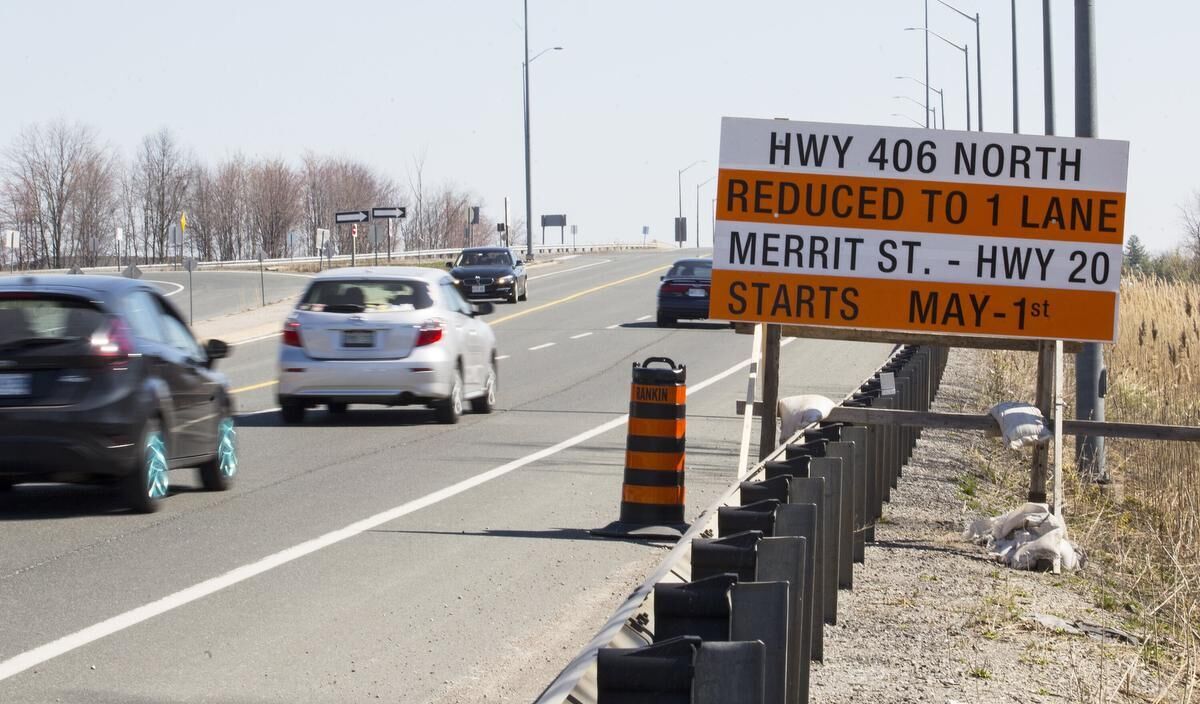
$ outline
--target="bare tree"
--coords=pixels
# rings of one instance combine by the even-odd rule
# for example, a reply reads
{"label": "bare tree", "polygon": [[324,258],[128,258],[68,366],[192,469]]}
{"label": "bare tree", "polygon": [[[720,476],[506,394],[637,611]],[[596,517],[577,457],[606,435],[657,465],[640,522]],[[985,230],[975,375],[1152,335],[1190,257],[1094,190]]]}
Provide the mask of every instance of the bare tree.
{"label": "bare tree", "polygon": [[177,221],[183,211],[190,184],[195,172],[190,154],[186,153],[169,130],[165,128],[144,138],[138,152],[133,169],[134,184],[141,199],[143,249],[150,257],[163,258],[169,254],[167,239],[170,225]]}
{"label": "bare tree", "polygon": [[1200,267],[1200,189],[1193,192],[1190,202],[1181,207],[1181,213],[1184,226],[1184,247],[1191,255],[1196,262],[1197,266]]}
{"label": "bare tree", "polygon": [[248,182],[249,188],[249,203],[248,212],[251,229],[261,244],[265,257],[279,257],[288,254],[288,235],[295,230],[302,220],[301,203],[301,179],[282,159],[271,159],[257,163],[250,169]]}
{"label": "bare tree", "polygon": [[77,262],[85,266],[93,266],[99,264],[102,258],[115,254],[115,227],[119,189],[119,167],[116,158],[106,149],[93,148],[87,151],[76,167],[75,189],[68,204],[68,224],[72,235],[71,254]]}

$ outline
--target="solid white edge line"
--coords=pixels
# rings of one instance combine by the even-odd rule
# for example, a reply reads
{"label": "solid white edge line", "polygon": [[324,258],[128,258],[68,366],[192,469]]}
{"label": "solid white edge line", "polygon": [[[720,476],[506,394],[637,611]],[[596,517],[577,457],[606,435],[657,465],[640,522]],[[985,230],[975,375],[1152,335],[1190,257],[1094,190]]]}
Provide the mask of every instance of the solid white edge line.
{"label": "solid white edge line", "polygon": [[148,279],[144,279],[146,282],[178,287],[175,290],[169,293],[163,293],[164,297],[171,297],[183,291],[186,287],[182,284],[174,282],[165,281]]}
{"label": "solid white edge line", "polygon": [[645,315],[636,319],[636,322],[639,322],[647,320],[651,318],[653,316],[649,315]]}
{"label": "solid white edge line", "polygon": [[592,335],[593,333],[589,331],[572,336],[568,338],[573,340],[583,338]]}
{"label": "solid white edge line", "polygon": [[280,336],[282,332],[275,332],[247,339],[229,343],[230,346],[237,346],[269,339]]}
{"label": "solid white edge line", "polygon": [[512,356],[510,355],[501,355],[497,357],[496,356],[497,361],[501,360],[508,359]]}
{"label": "solid white edge line", "polygon": [[537,280],[561,274],[577,271],[611,262],[611,258],[599,261],[567,269],[547,273],[536,276],[528,277],[528,280]]}
{"label": "solid white edge line", "polygon": [[[176,592],[0,662],[0,682],[62,655],[288,563],[407,515],[436,504],[533,463],[559,453],[625,424],[629,417],[625,414],[553,445],[416,499],[260,559]],[[690,393],[694,394],[726,378],[749,365],[752,360],[747,359],[691,387]]]}
{"label": "solid white edge line", "polygon": [[553,342],[543,343],[543,344],[528,348],[528,351],[535,351],[547,348],[555,345],[556,343]]}
{"label": "solid white edge line", "polygon": [[614,329],[620,327],[620,323],[616,323],[608,326],[607,325],[605,329],[609,330]]}

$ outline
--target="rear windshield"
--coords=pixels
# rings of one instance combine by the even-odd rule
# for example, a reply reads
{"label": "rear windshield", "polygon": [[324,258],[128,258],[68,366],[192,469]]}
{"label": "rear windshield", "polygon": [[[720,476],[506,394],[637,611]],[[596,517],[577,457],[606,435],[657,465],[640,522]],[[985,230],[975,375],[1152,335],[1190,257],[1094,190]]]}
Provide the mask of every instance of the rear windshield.
{"label": "rear windshield", "polygon": [[407,311],[430,308],[433,304],[426,284],[417,281],[397,280],[330,280],[314,282],[306,292],[298,307],[300,310],[320,312]]}
{"label": "rear windshield", "polygon": [[706,261],[704,262],[680,262],[673,265],[668,274],[668,278],[691,278],[712,279],[712,266],[711,262]]}
{"label": "rear windshield", "polygon": [[30,293],[0,293],[0,350],[7,348],[48,345],[89,339],[106,320],[106,316],[89,301],[72,297]]}
{"label": "rear windshield", "polygon": [[511,266],[513,263],[510,253],[502,251],[477,251],[473,252],[463,252],[458,259],[457,266]]}

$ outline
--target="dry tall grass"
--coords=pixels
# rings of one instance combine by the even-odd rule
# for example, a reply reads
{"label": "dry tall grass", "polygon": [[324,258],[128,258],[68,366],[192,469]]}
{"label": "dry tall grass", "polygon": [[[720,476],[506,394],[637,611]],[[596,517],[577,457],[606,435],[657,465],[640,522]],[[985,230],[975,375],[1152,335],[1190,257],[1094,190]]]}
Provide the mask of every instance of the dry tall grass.
{"label": "dry tall grass", "polygon": [[[1123,614],[1129,626],[1148,638],[1143,659],[1159,668],[1172,685],[1159,701],[1200,701],[1200,460],[1200,444],[1192,443],[1111,439],[1107,441],[1108,467],[1121,492],[1104,492],[1075,478],[1072,458],[1065,461],[1066,514],[1076,536],[1091,553],[1097,606]],[[1122,283],[1118,343],[1106,350],[1109,382],[1106,404],[1107,420],[1197,426],[1200,416],[1200,285],[1131,278]],[[1032,399],[1036,360],[1032,354],[990,352],[985,394],[989,400]],[[1073,370],[1068,363],[1064,387],[1068,390],[1068,414],[1073,411]],[[1073,444],[1069,438],[1065,458],[1072,456]]]}

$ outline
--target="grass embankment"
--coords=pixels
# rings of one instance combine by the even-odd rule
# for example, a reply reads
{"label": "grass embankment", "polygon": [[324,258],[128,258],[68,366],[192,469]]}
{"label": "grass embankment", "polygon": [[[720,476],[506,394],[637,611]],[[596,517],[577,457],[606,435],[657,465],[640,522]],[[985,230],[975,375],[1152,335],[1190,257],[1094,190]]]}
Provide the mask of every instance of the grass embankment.
{"label": "grass embankment", "polygon": [[[1200,701],[1200,443],[1108,439],[1107,465],[1118,490],[1104,492],[1076,477],[1072,439],[1068,437],[1064,454],[1065,513],[1075,540],[1082,544],[1091,562],[1079,578],[1083,587],[1093,590],[1096,608],[1120,614],[1129,630],[1145,638],[1142,659],[1174,684],[1166,701]],[[1200,426],[1200,285],[1131,278],[1122,284],[1118,344],[1105,349],[1109,383],[1106,405],[1107,420]],[[990,402],[1034,398],[1035,354],[989,351],[984,396]],[[1004,457],[980,457],[982,476],[996,481],[1002,495],[980,496],[973,485],[962,487],[964,496],[982,513],[1010,509],[1028,489],[1028,459],[1015,463]],[[1065,378],[1068,415],[1073,414],[1074,371],[1069,355]]]}

